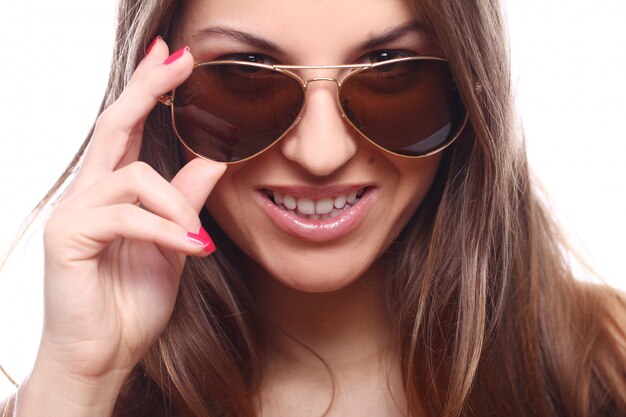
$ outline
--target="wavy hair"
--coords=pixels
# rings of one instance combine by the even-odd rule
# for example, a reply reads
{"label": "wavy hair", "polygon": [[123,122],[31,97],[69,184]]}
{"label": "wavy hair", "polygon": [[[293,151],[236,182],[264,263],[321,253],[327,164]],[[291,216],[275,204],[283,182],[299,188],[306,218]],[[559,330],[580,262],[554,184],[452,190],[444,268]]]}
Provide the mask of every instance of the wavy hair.
{"label": "wavy hair", "polygon": [[[408,401],[408,417],[504,416],[626,416],[626,302],[613,289],[576,281],[568,265],[569,249],[529,173],[523,141],[513,111],[506,29],[498,0],[411,0],[415,12],[436,38],[448,61],[471,120],[462,137],[446,150],[435,182],[427,197],[385,255],[391,264],[387,297],[400,349],[404,387]],[[254,396],[263,378],[263,338],[253,300],[235,260],[241,255],[204,210],[200,216],[222,250],[209,258],[188,258],[173,316],[164,333],[139,364],[123,388],[115,408],[114,417],[182,417],[255,416],[260,408]],[[120,0],[115,50],[109,83],[101,109],[113,103],[125,87],[151,39],[159,33],[166,39],[174,32],[180,2],[170,0]],[[181,166],[180,152],[165,109],[158,105],[147,119],[140,158],[170,180]],[[37,214],[77,169],[88,139],[58,182],[35,210]]]}

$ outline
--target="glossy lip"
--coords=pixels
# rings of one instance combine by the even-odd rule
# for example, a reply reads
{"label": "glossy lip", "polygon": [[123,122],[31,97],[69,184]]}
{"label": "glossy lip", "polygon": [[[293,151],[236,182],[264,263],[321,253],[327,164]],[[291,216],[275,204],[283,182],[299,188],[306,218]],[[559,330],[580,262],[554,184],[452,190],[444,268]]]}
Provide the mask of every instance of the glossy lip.
{"label": "glossy lip", "polygon": [[[305,187],[274,187],[268,186],[257,189],[256,200],[269,218],[284,232],[294,237],[311,242],[326,242],[342,238],[357,228],[362,222],[379,195],[377,187],[365,185],[357,186],[340,186],[317,189]],[[303,218],[277,207],[269,197],[264,190],[273,190],[299,197],[316,199],[326,197],[339,195],[363,188],[367,188],[358,203],[349,209],[345,210],[338,216],[328,220],[314,220]]]}

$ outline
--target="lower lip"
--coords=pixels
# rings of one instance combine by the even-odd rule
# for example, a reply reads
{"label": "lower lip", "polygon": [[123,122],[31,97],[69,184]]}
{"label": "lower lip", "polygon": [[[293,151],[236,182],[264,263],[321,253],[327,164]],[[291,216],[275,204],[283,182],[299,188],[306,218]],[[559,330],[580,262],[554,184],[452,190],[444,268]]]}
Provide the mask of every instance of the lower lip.
{"label": "lower lip", "polygon": [[345,236],[357,228],[364,219],[373,203],[376,199],[378,194],[376,188],[368,187],[356,205],[342,212],[337,216],[331,219],[323,220],[314,220],[300,217],[285,210],[278,208],[263,191],[256,192],[262,207],[271,220],[282,230],[288,234],[307,241],[316,242],[325,242],[335,240]]}

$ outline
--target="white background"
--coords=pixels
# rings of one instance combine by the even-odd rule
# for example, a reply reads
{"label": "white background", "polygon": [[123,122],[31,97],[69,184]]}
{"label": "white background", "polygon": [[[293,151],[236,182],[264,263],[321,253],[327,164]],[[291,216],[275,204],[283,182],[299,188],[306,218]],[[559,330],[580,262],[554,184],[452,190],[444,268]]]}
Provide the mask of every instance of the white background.
{"label": "white background", "polygon": [[[622,0],[505,0],[511,34],[512,60],[518,103],[525,129],[531,165],[553,198],[556,212],[565,225],[574,243],[596,269],[612,285],[626,290],[626,267],[624,263],[625,210],[626,194],[624,167],[626,151],[626,28],[626,3]],[[111,1],[86,2],[78,0],[55,2],[33,0],[20,2],[3,1],[0,10],[3,22],[0,26],[0,79],[2,95],[0,101],[0,253],[7,249],[21,222],[61,173],[86,135],[96,115],[106,84],[113,43],[115,4]],[[40,233],[36,230],[16,252],[0,275],[0,363],[19,380],[25,378],[36,352],[42,312],[41,291],[42,277]],[[13,388],[0,376],[0,397],[6,396]]]}

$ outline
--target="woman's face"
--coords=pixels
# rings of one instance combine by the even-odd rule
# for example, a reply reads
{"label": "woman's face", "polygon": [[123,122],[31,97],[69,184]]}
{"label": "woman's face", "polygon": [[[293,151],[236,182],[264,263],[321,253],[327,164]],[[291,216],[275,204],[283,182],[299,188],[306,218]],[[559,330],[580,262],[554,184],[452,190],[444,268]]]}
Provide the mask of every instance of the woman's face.
{"label": "woman's face", "polygon": [[[439,165],[440,155],[411,160],[388,154],[370,144],[342,119],[336,103],[336,84],[332,82],[313,82],[308,88],[308,100],[300,121],[280,142],[262,154],[245,162],[229,166],[207,201],[206,207],[230,238],[259,265],[283,284],[302,291],[323,292],[341,288],[357,280],[385,250],[401,230],[427,193]],[[387,38],[380,36],[417,20],[403,0],[325,0],[303,1],[265,0],[190,0],[179,21],[178,47],[188,43],[197,62],[253,55],[259,62],[301,65],[319,65],[365,63],[374,60],[386,51],[398,51],[402,54],[438,55],[437,45],[417,27]],[[339,70],[309,69],[298,71],[301,78],[330,77],[339,79],[346,73]],[[313,210],[326,214],[303,214]]]}

